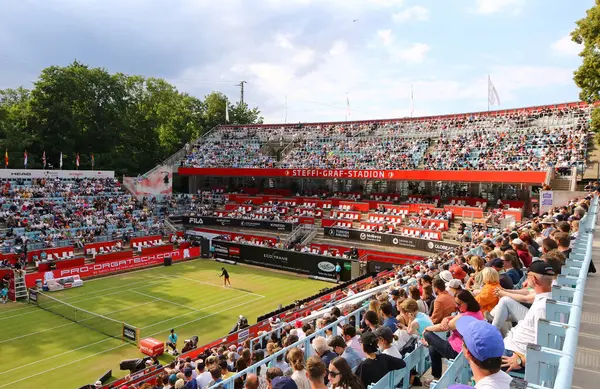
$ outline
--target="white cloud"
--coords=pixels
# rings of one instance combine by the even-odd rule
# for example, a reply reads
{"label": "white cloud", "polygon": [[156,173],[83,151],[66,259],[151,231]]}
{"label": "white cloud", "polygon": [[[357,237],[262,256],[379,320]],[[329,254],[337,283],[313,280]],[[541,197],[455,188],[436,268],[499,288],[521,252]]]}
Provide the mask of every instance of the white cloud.
{"label": "white cloud", "polygon": [[388,29],[389,30],[381,30],[377,31],[377,34],[380,40],[382,41],[383,45],[388,46],[392,44],[393,40],[392,35],[392,31]]}
{"label": "white cloud", "polygon": [[381,6],[388,7],[399,7],[403,5],[404,1],[405,0],[369,0],[370,2]]}
{"label": "white cloud", "polygon": [[521,10],[522,0],[476,0],[476,12],[483,14],[493,14],[502,11],[507,8],[511,9],[513,13],[518,14]]}
{"label": "white cloud", "polygon": [[392,18],[395,22],[399,23],[403,23],[413,21],[425,21],[429,19],[430,15],[430,10],[422,6],[412,6],[398,13],[393,14]]}
{"label": "white cloud", "polygon": [[551,47],[554,53],[561,56],[577,56],[583,48],[582,46],[576,43],[571,40],[571,36],[567,34],[558,40],[553,43]]}
{"label": "white cloud", "polygon": [[395,58],[409,62],[414,63],[419,63],[424,61],[426,54],[430,51],[431,47],[429,45],[422,43],[415,43],[408,46],[400,47],[394,49],[390,52]]}

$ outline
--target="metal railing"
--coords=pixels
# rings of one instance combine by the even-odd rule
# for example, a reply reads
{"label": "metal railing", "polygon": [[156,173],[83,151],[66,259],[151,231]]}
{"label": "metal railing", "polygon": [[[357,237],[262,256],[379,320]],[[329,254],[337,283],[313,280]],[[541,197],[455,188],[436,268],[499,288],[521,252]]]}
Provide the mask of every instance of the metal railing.
{"label": "metal railing", "polygon": [[[580,222],[580,233],[570,256],[563,267],[555,285],[552,290],[552,298],[546,301],[546,318],[538,320],[537,337],[537,344],[528,344],[526,358],[526,368],[524,376],[528,388],[548,388],[559,389],[570,388],[572,384],[579,332],[583,307],[584,292],[589,267],[592,257],[594,228],[596,223],[598,206],[598,197],[594,198],[587,214]],[[469,383],[471,375],[469,365],[462,352],[453,360],[449,361],[447,370],[439,380],[432,383],[431,388],[446,388],[455,383]]]}

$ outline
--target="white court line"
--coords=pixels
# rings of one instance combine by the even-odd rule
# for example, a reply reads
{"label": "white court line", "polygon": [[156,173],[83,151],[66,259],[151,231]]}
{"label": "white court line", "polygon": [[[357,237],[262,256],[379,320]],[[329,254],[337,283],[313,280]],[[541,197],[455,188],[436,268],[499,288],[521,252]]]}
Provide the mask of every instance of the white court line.
{"label": "white court line", "polygon": [[[152,283],[149,283],[145,285],[134,288],[122,289],[118,291],[105,294],[104,295],[88,297],[80,300],[75,301],[59,300],[71,305],[85,301],[102,298],[104,297],[122,293],[130,291],[134,291],[135,289],[139,289],[147,286],[152,285],[160,284],[160,282],[156,282]],[[12,318],[35,313],[40,311],[36,310],[35,311],[23,313],[11,316],[5,317],[0,317],[0,321]],[[97,292],[91,292],[94,293],[99,293]],[[57,303],[56,305],[61,305]]]}
{"label": "white court line", "polygon": [[[197,313],[192,311],[181,315],[175,316],[165,320],[143,327],[139,329],[144,329],[152,327],[159,324],[173,320],[177,318],[184,317],[194,313]],[[247,297],[245,296],[240,296],[227,300],[211,305],[212,306],[203,307],[203,309],[207,309],[213,307],[232,301],[242,298]]]}
{"label": "white court line", "polygon": [[[76,322],[70,322],[65,324],[64,324],[46,329],[39,331],[16,337],[2,341],[0,343],[1,344],[34,335],[60,328],[72,325],[79,323],[80,322],[74,323]],[[101,314],[104,316],[116,313],[125,311],[130,309],[137,308],[141,306],[149,304],[154,303],[154,301],[151,301],[134,306],[105,313]],[[86,319],[79,321],[82,322],[93,318],[88,318],[90,319]]]}
{"label": "white court line", "polygon": [[233,287],[227,287],[220,285],[210,283],[190,278],[178,276],[173,276],[171,277],[163,277],[166,278],[178,278],[194,282],[201,284],[208,285],[221,288],[228,290],[235,290],[235,291],[264,298],[265,296],[251,292],[249,292],[242,290],[237,289]]}
{"label": "white court line", "polygon": [[132,290],[132,293],[138,294],[155,300],[160,301],[177,306],[191,310],[196,312],[200,312],[200,311],[194,308],[181,304],[177,303],[151,295],[144,293],[138,291]]}
{"label": "white court line", "polygon": [[[76,360],[38,373],[28,375],[27,377],[2,385],[0,388],[6,387],[29,379],[79,362],[122,347],[129,344],[123,344]],[[55,357],[70,353],[89,346],[111,340],[111,338],[100,341],[69,351],[50,357],[33,362],[4,372],[0,372],[0,375],[26,367],[34,364],[38,364],[43,361],[55,358]],[[245,302],[210,314],[178,325],[180,327],[196,322],[244,305],[262,299],[262,297],[249,302]],[[167,329],[148,335],[148,337],[154,336],[163,333],[169,329]]]}

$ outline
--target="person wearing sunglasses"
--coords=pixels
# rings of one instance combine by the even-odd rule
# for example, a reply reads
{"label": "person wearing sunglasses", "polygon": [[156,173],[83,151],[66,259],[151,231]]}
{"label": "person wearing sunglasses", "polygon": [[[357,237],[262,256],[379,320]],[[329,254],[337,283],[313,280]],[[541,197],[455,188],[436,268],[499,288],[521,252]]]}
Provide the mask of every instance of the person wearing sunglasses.
{"label": "person wearing sunglasses", "polygon": [[342,357],[337,357],[329,364],[329,368],[327,372],[331,386],[331,389],[365,389],[359,378],[353,373],[351,368],[347,361]]}
{"label": "person wearing sunglasses", "polygon": [[[465,316],[469,316],[479,320],[485,320],[479,304],[472,294],[467,290],[461,290],[454,298],[459,315],[453,316],[449,316],[443,319],[440,324],[429,326],[424,329],[422,343],[429,348],[432,370],[432,376],[436,381],[442,376],[442,358],[455,359],[461,351],[462,347],[462,338],[456,329],[456,323],[459,318]],[[435,332],[453,331],[448,340],[441,339]],[[423,380],[424,385],[430,384],[432,380]]]}

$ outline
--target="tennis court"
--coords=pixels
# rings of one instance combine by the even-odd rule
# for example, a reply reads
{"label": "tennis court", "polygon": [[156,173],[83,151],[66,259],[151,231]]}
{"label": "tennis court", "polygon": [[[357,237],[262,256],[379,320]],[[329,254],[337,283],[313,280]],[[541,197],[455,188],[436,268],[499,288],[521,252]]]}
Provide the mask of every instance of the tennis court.
{"label": "tennis court", "polygon": [[[111,368],[114,376],[121,377],[127,374],[118,370],[120,360],[142,356],[135,346],[106,335],[119,336],[122,322],[140,328],[141,338],[152,336],[165,341],[170,328],[175,328],[181,341],[194,335],[199,335],[199,344],[204,344],[227,334],[242,313],[253,324],[258,316],[297,299],[308,296],[331,284],[260,269],[236,266],[227,266],[231,276],[232,288],[223,288],[219,276],[222,264],[204,260],[195,260],[168,267],[161,267],[88,281],[82,287],[48,294],[59,301],[48,300],[41,304],[66,316],[75,315],[81,325],[35,306],[26,304],[14,304],[0,305],[0,388],[16,386],[26,388],[76,388],[91,382]],[[104,316],[104,320],[89,314],[85,311]],[[169,361],[170,356],[162,356],[161,362]]]}

